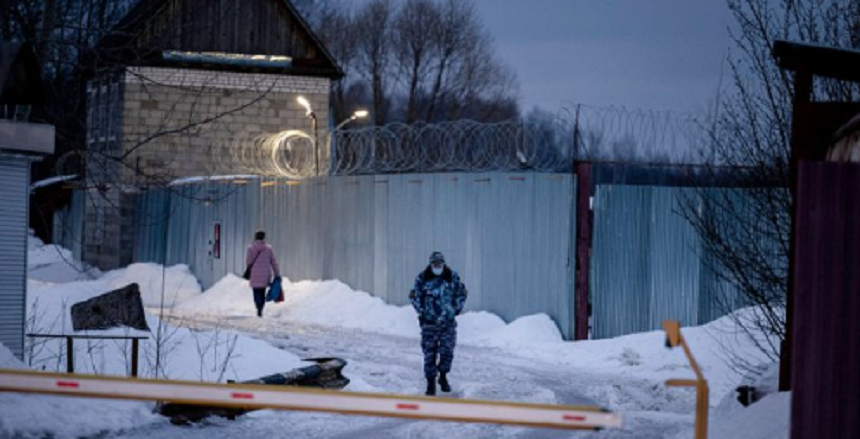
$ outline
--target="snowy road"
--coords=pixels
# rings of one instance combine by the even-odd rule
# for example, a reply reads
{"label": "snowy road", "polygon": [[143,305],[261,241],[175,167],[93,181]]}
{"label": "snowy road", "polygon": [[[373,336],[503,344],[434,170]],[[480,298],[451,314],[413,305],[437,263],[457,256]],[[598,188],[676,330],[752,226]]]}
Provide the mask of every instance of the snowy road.
{"label": "snowy road", "polygon": [[[385,438],[458,437],[480,438],[499,437],[545,438],[566,437],[670,437],[693,428],[693,394],[683,390],[667,390],[653,381],[584,372],[541,361],[516,357],[502,350],[459,344],[455,354],[454,369],[450,376],[454,389],[453,396],[474,399],[578,405],[599,405],[624,414],[625,430],[588,431],[584,432],[478,424],[421,421],[301,412],[258,411],[231,421],[219,418],[195,427],[177,427],[164,423],[118,433],[118,437],[181,437],[185,438],[298,437]],[[219,327],[255,337],[304,358],[337,356],[349,361],[343,373],[352,380],[348,390],[414,395],[422,395],[424,388],[421,353],[418,340],[342,328],[292,324],[253,317],[207,317],[199,315],[184,319],[183,325],[201,329]]]}

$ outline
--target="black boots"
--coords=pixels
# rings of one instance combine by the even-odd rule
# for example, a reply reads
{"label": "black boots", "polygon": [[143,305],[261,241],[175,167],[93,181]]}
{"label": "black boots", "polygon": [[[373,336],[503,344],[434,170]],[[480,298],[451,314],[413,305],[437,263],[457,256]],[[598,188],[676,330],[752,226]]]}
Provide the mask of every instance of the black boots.
{"label": "black boots", "polygon": [[446,374],[441,372],[439,380],[440,388],[442,392],[451,392],[451,388],[447,380]]}
{"label": "black boots", "polygon": [[427,382],[427,388],[425,394],[425,395],[430,396],[434,396],[436,395],[436,391],[435,380],[433,379],[428,379]]}
{"label": "black boots", "polygon": [[[441,373],[439,377],[439,382],[440,388],[442,392],[451,392],[451,388],[448,382],[447,377],[445,373]],[[425,394],[428,396],[436,396],[436,384],[435,379],[427,378],[427,388]]]}

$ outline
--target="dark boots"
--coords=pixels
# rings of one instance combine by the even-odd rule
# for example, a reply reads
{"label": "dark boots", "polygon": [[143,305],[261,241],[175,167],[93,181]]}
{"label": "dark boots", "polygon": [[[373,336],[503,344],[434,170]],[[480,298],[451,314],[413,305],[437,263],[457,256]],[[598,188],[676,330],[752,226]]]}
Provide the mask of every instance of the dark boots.
{"label": "dark boots", "polygon": [[432,379],[427,379],[427,388],[425,394],[425,395],[430,396],[434,396],[436,395],[436,391],[435,380],[431,378]]}
{"label": "dark boots", "polygon": [[451,392],[451,388],[447,380],[447,377],[445,373],[441,373],[440,376],[439,380],[440,388],[442,392]]}
{"label": "dark boots", "polygon": [[[439,377],[439,382],[440,388],[442,392],[451,392],[451,388],[448,382],[447,377],[445,373],[441,373]],[[427,388],[425,394],[428,396],[436,396],[436,384],[435,379],[427,378]]]}

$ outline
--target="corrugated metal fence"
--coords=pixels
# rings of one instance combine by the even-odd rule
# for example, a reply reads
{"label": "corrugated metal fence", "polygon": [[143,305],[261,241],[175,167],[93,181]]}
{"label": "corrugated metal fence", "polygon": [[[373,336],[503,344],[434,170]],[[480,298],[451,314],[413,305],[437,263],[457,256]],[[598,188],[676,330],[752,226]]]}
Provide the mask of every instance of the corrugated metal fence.
{"label": "corrugated metal fence", "polygon": [[83,230],[84,220],[84,204],[86,200],[86,196],[84,191],[76,190],[71,193],[71,200],[69,205],[55,212],[52,237],[55,244],[57,244],[71,251],[74,258],[82,261]]}
{"label": "corrugated metal fence", "polygon": [[3,212],[0,216],[0,342],[18,358],[23,360],[24,348],[24,328],[26,309],[27,231],[28,208],[31,158],[0,153],[0,204]]}
{"label": "corrugated metal fence", "polygon": [[[683,208],[680,203],[694,202],[698,209],[708,209],[700,188],[598,185],[594,201],[594,230],[592,258],[592,286],[593,338],[608,338],[626,334],[660,329],[663,319],[679,320],[684,326],[701,325],[723,315],[729,310],[742,306],[744,302],[731,285],[714,275],[712,261],[695,229],[681,213]],[[723,191],[725,196],[740,198],[740,189],[712,189],[706,191]]]}
{"label": "corrugated metal fence", "polygon": [[[228,273],[242,273],[245,249],[255,229],[264,229],[279,258],[283,273],[293,280],[335,278],[393,304],[405,305],[415,275],[425,266],[428,253],[440,249],[467,284],[470,294],[466,309],[491,311],[508,320],[535,313],[547,313],[556,321],[565,337],[572,338],[574,321],[573,257],[574,253],[574,176],[567,174],[487,173],[339,176],[301,181],[248,179],[199,182],[146,191],[137,196],[136,215],[135,260],[188,265],[206,288]],[[593,202],[594,220],[591,265],[592,338],[604,338],[657,329],[663,319],[678,319],[685,325],[700,325],[723,315],[728,309],[744,305],[739,295],[710,271],[711,264],[696,231],[679,213],[679,199],[700,200],[700,189],[658,186],[598,185]],[[214,247],[216,223],[220,229],[218,255]],[[67,220],[83,221],[82,216],[69,212]],[[707,189],[732,193],[740,189]]]}
{"label": "corrugated metal fence", "polygon": [[[573,323],[572,261],[573,251],[573,176],[569,174],[519,174],[513,173],[459,174],[412,174],[325,178],[300,181],[275,180],[221,181],[180,185],[146,192],[137,199],[136,261],[188,264],[206,288],[225,275],[244,271],[244,252],[255,229],[266,229],[268,242],[274,247],[284,274],[293,280],[338,278],[354,288],[367,291],[397,306],[408,303],[407,295],[418,272],[425,267],[431,250],[443,251],[450,266],[458,271],[469,289],[468,310],[487,310],[507,320],[540,312],[550,314],[566,337],[572,337]],[[213,254],[216,223],[220,225],[220,245],[218,258]]]}

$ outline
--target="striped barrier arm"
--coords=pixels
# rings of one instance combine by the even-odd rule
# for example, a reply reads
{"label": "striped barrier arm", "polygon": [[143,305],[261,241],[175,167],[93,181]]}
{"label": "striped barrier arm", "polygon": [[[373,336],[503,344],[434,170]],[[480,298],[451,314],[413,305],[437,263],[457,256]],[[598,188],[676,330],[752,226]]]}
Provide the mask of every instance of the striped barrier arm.
{"label": "striped barrier arm", "polygon": [[347,414],[465,422],[491,423],[570,429],[622,428],[621,416],[593,406],[572,406],[472,400],[325,390],[296,387],[241,384],[218,384],[187,381],[135,379],[77,374],[64,374],[0,369],[0,391],[52,394],[70,396],[159,401],[250,409],[270,409],[329,412]]}

